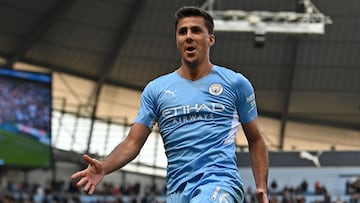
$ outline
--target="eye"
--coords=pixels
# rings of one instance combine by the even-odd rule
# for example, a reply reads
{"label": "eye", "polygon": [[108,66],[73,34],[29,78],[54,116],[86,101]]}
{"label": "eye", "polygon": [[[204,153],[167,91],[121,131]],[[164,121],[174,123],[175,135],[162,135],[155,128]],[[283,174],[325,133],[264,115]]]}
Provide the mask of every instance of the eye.
{"label": "eye", "polygon": [[192,27],[191,30],[192,32],[198,34],[202,32],[202,31],[201,27]]}
{"label": "eye", "polygon": [[178,34],[181,35],[185,35],[187,32],[187,28],[181,28],[178,30]]}

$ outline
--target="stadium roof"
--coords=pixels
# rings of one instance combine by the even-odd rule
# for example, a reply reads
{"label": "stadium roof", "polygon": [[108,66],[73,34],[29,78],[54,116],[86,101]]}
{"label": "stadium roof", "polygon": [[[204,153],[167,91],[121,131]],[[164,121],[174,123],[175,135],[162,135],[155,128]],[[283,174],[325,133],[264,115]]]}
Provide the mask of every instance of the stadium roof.
{"label": "stadium roof", "polygon": [[[176,50],[173,20],[174,12],[180,7],[186,5],[205,5],[209,1],[199,0],[151,0],[40,0],[24,1],[2,0],[0,4],[0,56],[5,67],[14,68],[19,62],[42,67],[54,72],[77,76],[95,82],[87,96],[96,109],[103,84],[141,91],[146,83],[158,76],[175,70],[181,64]],[[300,121],[355,130],[360,130],[360,12],[360,1],[356,0],[314,0],[313,2],[320,11],[331,19],[331,24],[325,25],[323,34],[302,33],[291,33],[296,27],[286,27],[285,31],[279,27],[281,33],[271,32],[259,34],[266,40],[254,45],[256,31],[216,31],[216,43],[211,52],[213,63],[226,66],[247,76],[252,82],[256,90],[257,100],[260,115],[278,119],[284,123],[288,121]],[[218,0],[212,5],[212,9],[223,11],[229,10],[281,12],[293,12],[301,1],[277,0],[264,1],[254,0],[230,0],[222,1]]]}

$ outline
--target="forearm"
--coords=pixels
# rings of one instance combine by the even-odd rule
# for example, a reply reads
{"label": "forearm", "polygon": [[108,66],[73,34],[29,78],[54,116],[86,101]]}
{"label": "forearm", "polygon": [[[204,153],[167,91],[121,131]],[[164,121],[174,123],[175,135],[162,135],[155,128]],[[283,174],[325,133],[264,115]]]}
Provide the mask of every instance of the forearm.
{"label": "forearm", "polygon": [[147,138],[151,131],[145,126],[141,124],[134,124],[131,128],[127,138],[114,148],[112,152],[101,161],[105,174],[110,173],[124,166],[134,159],[139,153]]}
{"label": "forearm", "polygon": [[138,154],[140,150],[138,147],[132,145],[127,143],[126,140],[116,146],[111,153],[102,159],[101,162],[103,166],[105,174],[108,174],[116,170],[121,168],[127,164],[135,158]]}
{"label": "forearm", "polygon": [[255,141],[250,145],[250,156],[251,160],[252,168],[257,189],[261,189],[265,192],[267,192],[267,188],[268,170],[268,153],[267,148],[263,140],[259,139]]}

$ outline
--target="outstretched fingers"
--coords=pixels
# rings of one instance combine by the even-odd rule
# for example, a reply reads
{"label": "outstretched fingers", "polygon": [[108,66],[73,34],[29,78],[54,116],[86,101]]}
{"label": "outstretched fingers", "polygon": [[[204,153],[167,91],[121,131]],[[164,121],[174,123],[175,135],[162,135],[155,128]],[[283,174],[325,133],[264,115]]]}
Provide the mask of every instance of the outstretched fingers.
{"label": "outstretched fingers", "polygon": [[95,186],[91,180],[86,176],[84,175],[86,174],[82,172],[84,171],[81,171],[71,176],[71,177],[73,180],[79,178],[77,177],[81,177],[81,178],[76,184],[76,186],[81,187],[83,187],[83,191],[91,195],[93,194],[95,190]]}
{"label": "outstretched fingers", "polygon": [[90,182],[87,182],[84,188],[83,187],[83,191],[89,194],[89,195],[93,194],[94,190],[95,190],[95,186]]}
{"label": "outstretched fingers", "polygon": [[72,180],[77,180],[76,186],[79,187],[83,187],[83,191],[89,194],[90,195],[94,193],[96,186],[101,180],[104,174],[103,169],[101,163],[97,160],[85,154],[84,153],[83,158],[87,163],[88,165],[86,169],[77,172],[70,176]]}
{"label": "outstretched fingers", "polygon": [[76,185],[79,187],[80,187],[88,183],[89,183],[88,178],[86,177],[82,177],[77,183]]}
{"label": "outstretched fingers", "polygon": [[75,173],[72,175],[71,174],[71,179],[74,180],[82,177],[85,176],[85,170],[81,170],[83,171],[79,171]]}

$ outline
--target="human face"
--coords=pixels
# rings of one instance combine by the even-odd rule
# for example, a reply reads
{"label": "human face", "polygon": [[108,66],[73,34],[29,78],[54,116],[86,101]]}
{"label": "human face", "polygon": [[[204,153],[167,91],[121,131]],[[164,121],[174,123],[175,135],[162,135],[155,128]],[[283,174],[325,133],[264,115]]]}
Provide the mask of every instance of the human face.
{"label": "human face", "polygon": [[180,19],[178,23],[176,32],[177,48],[181,56],[183,65],[191,68],[195,68],[205,63],[210,63],[209,57],[209,53],[210,47],[214,44],[215,40],[215,36],[209,34],[206,26],[205,25],[205,21],[203,17],[194,16],[192,17],[187,17]]}

